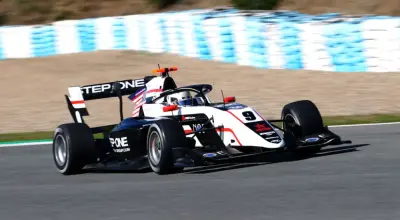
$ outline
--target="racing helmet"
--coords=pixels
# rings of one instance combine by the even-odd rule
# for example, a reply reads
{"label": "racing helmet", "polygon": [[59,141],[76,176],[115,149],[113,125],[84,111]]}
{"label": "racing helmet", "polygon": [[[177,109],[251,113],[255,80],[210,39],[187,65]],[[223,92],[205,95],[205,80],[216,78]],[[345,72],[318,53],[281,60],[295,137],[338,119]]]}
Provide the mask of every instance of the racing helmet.
{"label": "racing helmet", "polygon": [[169,96],[169,103],[176,104],[182,106],[186,106],[197,105],[197,99],[192,97],[189,91],[183,91],[178,93],[170,95]]}

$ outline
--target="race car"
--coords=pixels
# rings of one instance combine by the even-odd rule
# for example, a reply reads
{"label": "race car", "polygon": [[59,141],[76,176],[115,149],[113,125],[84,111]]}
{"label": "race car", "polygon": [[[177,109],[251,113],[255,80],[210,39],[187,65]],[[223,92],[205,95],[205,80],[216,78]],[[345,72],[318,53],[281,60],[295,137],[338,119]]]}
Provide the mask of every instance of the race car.
{"label": "race car", "polygon": [[[318,109],[314,103],[308,100],[302,100],[290,103],[283,107],[280,119],[272,120],[266,120],[253,108],[237,102],[235,97],[223,97],[221,102],[212,102],[208,95],[214,88],[209,84],[200,84],[178,87],[170,75],[170,71],[177,71],[177,67],[159,68],[152,71],[158,75],[145,76],[141,79],[132,79],[91,85],[68,87],[69,95],[65,95],[67,105],[74,122],[60,125],[55,130],[53,138],[53,158],[58,171],[65,175],[81,173],[88,167],[127,167],[138,170],[149,169],[158,174],[168,174],[180,172],[186,167],[203,166],[214,164],[235,162],[237,159],[246,157],[250,158],[271,152],[290,151],[300,155],[311,155],[316,153],[325,146],[347,143],[352,141],[344,141],[337,135],[324,126],[322,118]],[[84,121],[84,117],[89,115],[86,105],[86,101],[112,97],[119,97],[120,123],[96,127],[91,127]],[[124,118],[122,111],[122,96],[127,96],[137,106],[130,117]],[[275,125],[280,122],[282,126]]]}

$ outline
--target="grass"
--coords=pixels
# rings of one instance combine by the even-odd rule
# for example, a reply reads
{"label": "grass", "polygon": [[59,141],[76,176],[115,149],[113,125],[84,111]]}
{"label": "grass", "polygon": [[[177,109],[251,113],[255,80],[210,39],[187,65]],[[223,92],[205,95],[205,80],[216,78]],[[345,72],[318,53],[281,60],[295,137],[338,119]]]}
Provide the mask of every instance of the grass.
{"label": "grass", "polygon": [[[339,125],[354,124],[375,123],[396,122],[400,122],[400,113],[396,113],[394,114],[381,114],[363,115],[341,116],[330,116],[324,117],[324,124],[329,126],[330,125]],[[53,133],[53,131],[41,131],[40,132],[14,133],[0,134],[0,142],[22,141],[39,140],[51,140]],[[102,134],[96,134],[94,138],[101,138]]]}
{"label": "grass", "polygon": [[52,138],[53,132],[47,131],[39,131],[41,132],[36,132],[18,133],[10,133],[0,134],[0,142],[18,141],[35,140],[51,139]]}
{"label": "grass", "polygon": [[337,116],[325,117],[323,122],[327,125],[339,125],[354,124],[375,123],[399,122],[400,122],[400,113],[396,113],[398,114],[378,114],[366,115],[346,116]]}

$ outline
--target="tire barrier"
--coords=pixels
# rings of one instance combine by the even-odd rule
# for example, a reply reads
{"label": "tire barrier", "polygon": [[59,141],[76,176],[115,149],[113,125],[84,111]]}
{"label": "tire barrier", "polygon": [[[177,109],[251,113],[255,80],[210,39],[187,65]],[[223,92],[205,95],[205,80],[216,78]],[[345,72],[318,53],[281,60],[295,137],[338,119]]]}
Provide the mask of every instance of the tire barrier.
{"label": "tire barrier", "polygon": [[308,15],[290,11],[246,11],[233,8],[218,8],[216,9],[192,10],[187,11],[159,13],[60,21],[45,25],[27,26],[6,26],[0,28],[0,59],[10,59],[38,57],[103,50],[130,50],[147,51],[153,53],[170,53],[207,60],[213,60],[271,69],[298,69],[349,72],[400,72],[400,18],[396,17],[371,15],[361,16],[347,16],[335,13],[316,15]]}

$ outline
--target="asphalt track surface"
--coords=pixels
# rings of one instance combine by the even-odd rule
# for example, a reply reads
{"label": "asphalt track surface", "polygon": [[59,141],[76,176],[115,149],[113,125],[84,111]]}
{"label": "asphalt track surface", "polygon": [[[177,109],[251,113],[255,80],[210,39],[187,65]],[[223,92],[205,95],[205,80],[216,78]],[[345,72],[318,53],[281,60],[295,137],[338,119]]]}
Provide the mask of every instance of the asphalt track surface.
{"label": "asphalt track surface", "polygon": [[272,219],[343,220],[352,219],[373,220],[400,219],[400,125],[383,125],[379,126],[343,127],[331,129],[346,138],[353,141],[352,145],[337,146],[328,148],[315,157],[302,160],[295,160],[289,155],[280,156],[274,155],[268,157],[265,163],[257,165],[231,165],[227,167],[207,169],[202,168],[175,175],[159,176],[153,173],[133,173],[98,172],[64,177],[55,170],[49,145],[5,148],[0,148],[0,219],[7,220],[28,219],[32,220],[63,219],[89,220],[100,219],[147,219],[175,219],[228,219],[232,220],[259,219]]}

